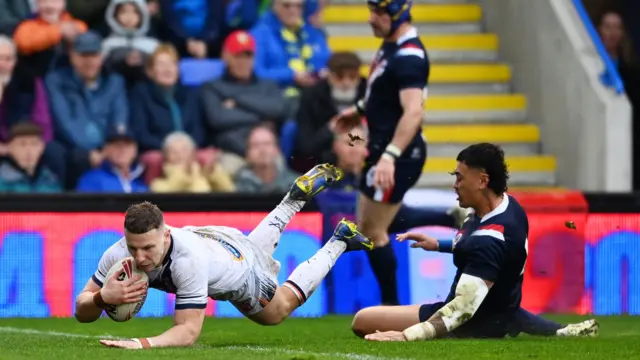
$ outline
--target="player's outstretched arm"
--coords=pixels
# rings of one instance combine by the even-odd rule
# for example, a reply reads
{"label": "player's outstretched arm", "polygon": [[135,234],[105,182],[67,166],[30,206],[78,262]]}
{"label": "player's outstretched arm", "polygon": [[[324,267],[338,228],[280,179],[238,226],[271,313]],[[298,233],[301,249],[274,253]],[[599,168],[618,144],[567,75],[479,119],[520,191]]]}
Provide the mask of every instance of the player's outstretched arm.
{"label": "player's outstretched arm", "polygon": [[144,349],[154,347],[187,347],[193,345],[199,336],[201,331],[205,313],[205,309],[184,309],[175,311],[174,318],[174,326],[158,336],[145,338],[137,338],[126,340],[100,340],[100,343],[108,347],[131,349]]}
{"label": "player's outstretched arm", "polygon": [[205,314],[205,309],[184,309],[182,310],[176,310],[174,316],[174,326],[158,336],[150,339],[154,346],[160,347],[189,346],[193,345],[200,335]]}
{"label": "player's outstretched arm", "polygon": [[453,253],[453,240],[446,240],[440,241],[434,238],[424,234],[411,232],[406,233],[398,234],[396,240],[400,242],[407,240],[411,240],[415,242],[410,244],[410,248],[420,248],[426,251],[435,251],[447,253]]}

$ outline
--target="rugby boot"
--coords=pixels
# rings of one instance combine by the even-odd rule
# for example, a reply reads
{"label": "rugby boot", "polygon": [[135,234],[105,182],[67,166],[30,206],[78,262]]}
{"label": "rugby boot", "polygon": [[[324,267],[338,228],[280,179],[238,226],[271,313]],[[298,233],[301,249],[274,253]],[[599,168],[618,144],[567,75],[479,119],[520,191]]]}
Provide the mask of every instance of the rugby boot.
{"label": "rugby boot", "polygon": [[323,190],[328,186],[342,179],[343,175],[342,170],[330,164],[319,164],[310,170],[305,174],[296,179],[289,192],[289,198],[294,200],[309,201],[317,194]]}
{"label": "rugby boot", "polygon": [[598,322],[594,319],[590,319],[582,322],[574,324],[570,324],[556,332],[557,336],[570,337],[597,337],[599,334],[599,326]]}
{"label": "rugby boot", "polygon": [[356,224],[343,218],[338,224],[330,241],[341,241],[346,242],[347,248],[344,252],[359,250],[371,251],[374,247],[374,243],[369,239],[358,231]]}

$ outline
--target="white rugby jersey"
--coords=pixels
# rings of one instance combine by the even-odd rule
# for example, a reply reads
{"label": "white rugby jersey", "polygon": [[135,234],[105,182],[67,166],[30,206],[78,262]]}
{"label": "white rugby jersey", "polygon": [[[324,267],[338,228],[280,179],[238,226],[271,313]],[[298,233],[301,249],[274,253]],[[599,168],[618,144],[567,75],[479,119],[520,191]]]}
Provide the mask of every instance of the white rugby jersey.
{"label": "white rugby jersey", "polygon": [[[239,230],[230,227],[216,226],[199,227],[189,226],[180,228],[170,227],[171,233],[171,244],[162,265],[148,274],[150,287],[163,291],[176,294],[176,309],[205,308],[209,297],[215,300],[239,300],[244,293],[246,282],[255,259],[255,248]],[[130,256],[126,243],[126,238],[122,238],[106,250],[99,263],[98,268],[91,279],[102,288],[107,273],[116,262]]]}

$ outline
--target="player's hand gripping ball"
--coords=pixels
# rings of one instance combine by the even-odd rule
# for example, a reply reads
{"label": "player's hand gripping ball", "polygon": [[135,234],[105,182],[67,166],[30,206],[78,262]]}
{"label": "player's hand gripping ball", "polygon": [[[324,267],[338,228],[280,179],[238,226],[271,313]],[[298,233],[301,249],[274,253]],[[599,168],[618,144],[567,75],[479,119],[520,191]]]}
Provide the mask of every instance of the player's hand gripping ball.
{"label": "player's hand gripping ball", "polygon": [[108,305],[104,310],[110,318],[115,321],[120,322],[128,321],[138,313],[142,307],[146,299],[149,280],[147,274],[137,268],[133,258],[129,257],[115,263],[109,271],[106,277],[106,281],[101,291],[103,299]]}

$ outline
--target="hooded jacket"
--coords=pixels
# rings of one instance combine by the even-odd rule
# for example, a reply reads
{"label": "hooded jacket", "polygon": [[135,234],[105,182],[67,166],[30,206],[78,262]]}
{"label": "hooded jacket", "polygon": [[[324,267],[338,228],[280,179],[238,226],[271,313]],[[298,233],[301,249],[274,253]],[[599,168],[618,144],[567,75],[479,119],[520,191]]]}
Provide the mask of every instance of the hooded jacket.
{"label": "hooded jacket", "polygon": [[[130,50],[135,49],[147,55],[153,53],[158,45],[158,41],[154,38],[147,35],[150,29],[151,19],[146,7],[144,0],[112,0],[105,14],[106,21],[113,33],[103,41],[102,47],[104,55],[111,57],[115,62],[119,58],[125,59]],[[137,7],[141,17],[140,25],[134,30],[124,28],[116,19],[116,11],[119,4],[132,3]]]}

